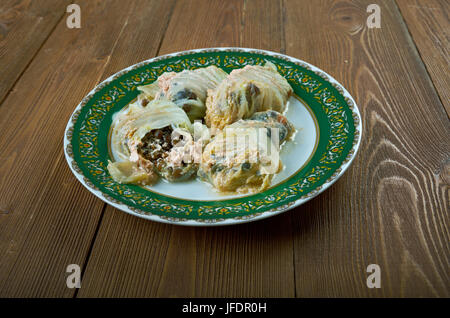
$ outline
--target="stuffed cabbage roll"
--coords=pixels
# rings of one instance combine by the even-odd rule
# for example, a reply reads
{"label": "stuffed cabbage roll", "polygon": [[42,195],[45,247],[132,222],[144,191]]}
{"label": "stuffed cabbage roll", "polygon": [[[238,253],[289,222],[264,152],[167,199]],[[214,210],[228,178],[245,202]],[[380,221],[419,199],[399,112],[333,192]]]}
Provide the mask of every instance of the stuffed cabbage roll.
{"label": "stuffed cabbage roll", "polygon": [[190,160],[169,160],[174,157],[172,152],[179,149],[179,143],[183,145],[188,141],[192,141],[192,125],[185,112],[175,104],[165,99],[152,100],[144,107],[137,102],[117,114],[113,120],[111,140],[112,151],[118,160],[114,162],[109,162],[108,169],[114,180],[121,183],[132,183],[145,185],[155,183],[160,176],[170,181],[179,181],[188,179],[196,173],[198,165]]}
{"label": "stuffed cabbage roll", "polygon": [[274,64],[268,62],[263,66],[256,65],[252,66],[248,65],[241,69],[233,70],[221,84],[214,89],[208,92],[208,97],[206,101],[206,122],[207,126],[215,129],[220,129],[240,119],[244,119],[248,118],[257,112],[271,109],[281,113],[285,110],[286,104],[289,97],[292,93],[292,89],[287,80],[278,73]]}
{"label": "stuffed cabbage roll", "polygon": [[191,121],[204,118],[206,109],[205,103],[207,96],[207,91],[216,87],[226,78],[227,74],[221,69],[215,66],[210,66],[205,68],[201,68],[194,70],[185,70],[179,73],[171,72],[167,72],[162,74],[155,83],[145,86],[140,87],[139,90],[143,93],[141,97],[141,102],[145,104],[152,99],[166,98],[182,108],[187,114]]}
{"label": "stuffed cabbage roll", "polygon": [[279,172],[282,166],[279,156],[280,145],[292,135],[294,129],[284,116],[275,111],[269,111],[255,114],[249,120],[240,120],[226,127],[206,146],[202,156],[202,160],[197,175],[202,179],[212,184],[218,191],[223,192],[254,193],[263,191],[269,187],[274,175]]}

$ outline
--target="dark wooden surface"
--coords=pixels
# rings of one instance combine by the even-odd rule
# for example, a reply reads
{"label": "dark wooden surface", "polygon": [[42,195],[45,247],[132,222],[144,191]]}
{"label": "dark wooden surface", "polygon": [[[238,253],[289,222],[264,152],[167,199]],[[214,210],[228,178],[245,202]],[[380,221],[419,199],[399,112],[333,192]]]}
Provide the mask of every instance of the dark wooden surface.
{"label": "dark wooden surface", "polygon": [[[450,177],[449,70],[449,2],[445,0],[276,1],[268,0],[208,1],[204,0],[138,1],[105,0],[76,1],[81,7],[81,29],[69,29],[66,25],[66,1],[32,0],[5,0],[0,6],[0,297],[135,297],[392,297],[413,296],[450,297],[449,191]],[[335,185],[313,200],[284,214],[257,222],[227,227],[189,228],[146,221],[121,212],[97,199],[74,178],[65,161],[62,146],[64,128],[75,106],[100,81],[127,66],[155,56],[182,50],[215,46],[235,46],[259,48],[280,52],[308,61],[329,73],[346,87],[358,103],[363,119],[363,137],[360,150],[352,166]],[[66,287],[67,264],[79,264],[82,269],[82,287],[77,290]],[[381,267],[381,289],[370,289],[366,287],[367,266],[374,263]],[[381,8],[381,28],[368,29],[366,6],[376,2]]]}

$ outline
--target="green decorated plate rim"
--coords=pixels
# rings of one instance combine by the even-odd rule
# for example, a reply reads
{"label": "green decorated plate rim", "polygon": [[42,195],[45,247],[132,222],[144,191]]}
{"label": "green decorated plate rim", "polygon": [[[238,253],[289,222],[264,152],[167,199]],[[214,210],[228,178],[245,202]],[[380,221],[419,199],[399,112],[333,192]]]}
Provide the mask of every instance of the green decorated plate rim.
{"label": "green decorated plate rim", "polygon": [[[111,76],[94,88],[75,109],[67,125],[64,140],[65,155],[70,168],[78,180],[92,193],[107,203],[123,211],[139,217],[156,221],[184,225],[224,225],[248,222],[272,216],[293,208],[313,198],[331,186],[348,168],[355,157],[361,141],[362,122],[358,107],[352,97],[345,88],[332,77],[318,68],[304,61],[275,52],[248,48],[224,47],[189,50],[160,56],[132,65]],[[159,73],[167,70],[167,62],[176,59],[186,67],[187,58],[192,59],[191,63],[207,63],[196,67],[207,66],[208,64],[225,63],[222,67],[239,67],[240,60],[251,60],[252,64],[259,64],[263,61],[270,60],[276,64],[281,74],[293,84],[294,92],[299,86],[306,91],[310,99],[308,105],[315,103],[323,108],[327,123],[322,118],[316,118],[327,126],[327,141],[323,137],[322,130],[318,148],[322,147],[324,153],[316,151],[305,167],[299,172],[276,186],[259,194],[220,201],[192,201],[167,197],[135,186],[117,184],[105,175],[95,176],[106,170],[105,159],[99,153],[107,151],[107,131],[105,136],[104,130],[109,130],[112,113],[118,110],[111,100],[117,97],[118,101],[128,94],[128,99],[134,99],[138,92],[131,93],[137,86],[153,82],[152,78],[144,78],[152,65],[159,65]],[[87,149],[83,149],[80,141],[90,139],[91,143]],[[332,122],[337,117],[340,122]],[[317,166],[308,166],[317,162]],[[120,193],[127,193],[126,197]],[[309,183],[309,179],[315,180]],[[125,93],[123,88],[128,89]]]}

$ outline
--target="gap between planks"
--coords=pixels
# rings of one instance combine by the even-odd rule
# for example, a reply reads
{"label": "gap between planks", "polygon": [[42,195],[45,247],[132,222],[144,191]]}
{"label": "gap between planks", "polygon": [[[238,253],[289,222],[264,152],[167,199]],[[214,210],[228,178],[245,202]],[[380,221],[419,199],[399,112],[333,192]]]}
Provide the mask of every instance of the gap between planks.
{"label": "gap between planks", "polygon": [[[108,205],[107,203],[104,203],[102,209],[99,220],[89,246],[88,252],[85,259],[83,263],[81,275],[80,280],[82,282],[93,248],[99,231],[100,229],[105,212]],[[105,63],[101,74],[97,83],[98,84],[104,76],[105,72],[117,45],[120,40],[122,34],[128,22],[128,20],[132,12],[133,7],[131,6],[126,19],[123,25],[116,42],[113,47],[110,54],[107,59]],[[166,23],[154,57],[158,56],[170,22],[176,3],[176,2],[172,6],[170,10],[169,16]],[[75,289],[75,291],[72,298],[77,298],[79,289]]]}
{"label": "gap between planks", "polygon": [[[38,54],[47,42],[50,37],[51,37],[63,18],[66,14],[66,12],[64,11],[54,25],[49,33],[39,46],[37,50],[35,51],[30,59],[26,64],[22,71],[21,71],[16,79],[11,85],[7,92],[6,93],[0,101],[0,107],[2,107],[3,103],[14,89],[16,85],[22,77],[25,72],[26,72],[33,61]],[[70,3],[71,5],[75,2],[72,0]]]}
{"label": "gap between planks", "polygon": [[[87,254],[82,266],[81,271],[80,281],[82,282],[83,277],[85,273],[86,268],[87,268],[88,261],[92,252],[94,244],[98,234],[103,218],[107,205],[108,204],[104,203],[96,228],[89,247]],[[80,288],[76,288],[72,298],[76,298],[78,294]]]}
{"label": "gap between planks", "polygon": [[415,53],[420,61],[426,72],[427,76],[427,81],[430,83],[434,90],[442,107],[447,114],[448,118],[450,115],[445,107],[441,97],[433,80],[430,71],[425,62],[424,58],[420,52],[420,51],[417,44],[412,35],[409,27],[401,10],[398,5],[397,0],[394,0],[394,6],[398,13],[401,19],[400,21],[400,25],[404,26],[405,31],[404,33],[409,41],[413,44],[414,49]]}

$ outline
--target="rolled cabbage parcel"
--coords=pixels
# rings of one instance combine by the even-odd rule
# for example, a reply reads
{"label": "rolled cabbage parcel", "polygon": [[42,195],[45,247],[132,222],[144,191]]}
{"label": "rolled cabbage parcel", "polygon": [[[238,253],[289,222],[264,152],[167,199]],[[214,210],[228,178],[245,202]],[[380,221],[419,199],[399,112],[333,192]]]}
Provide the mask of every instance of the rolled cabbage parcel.
{"label": "rolled cabbage parcel", "polygon": [[250,119],[238,121],[226,127],[217,135],[211,141],[204,149],[198,173],[199,178],[208,182],[220,192],[254,193],[263,191],[269,187],[274,175],[280,171],[282,164],[279,158],[280,145],[293,135],[294,128],[283,115],[275,111],[256,112]]}
{"label": "rolled cabbage parcel", "polygon": [[192,135],[193,127],[186,113],[174,103],[166,99],[156,99],[143,106],[137,102],[116,114],[113,120],[111,140],[111,149],[117,162],[109,162],[108,169],[114,180],[121,183],[130,183],[144,185],[150,185],[154,183],[161,177],[170,181],[179,181],[188,179],[196,174],[198,166],[191,158],[180,156],[180,150],[189,147],[195,147]]}
{"label": "rolled cabbage parcel", "polygon": [[215,66],[211,66],[192,70],[185,70],[179,73],[171,72],[163,73],[156,82],[148,85],[137,88],[143,93],[140,98],[142,103],[146,104],[149,100],[163,98],[170,100],[185,111],[192,122],[197,119],[201,119],[205,116],[206,108],[205,104],[207,96],[207,90],[216,88],[228,75],[221,69]]}
{"label": "rolled cabbage parcel", "polygon": [[206,101],[206,125],[214,129],[220,129],[240,119],[245,119],[251,117],[255,112],[259,112],[267,110],[274,110],[281,113],[285,111],[287,100],[292,93],[292,89],[287,80],[278,73],[275,65],[268,61],[264,66],[256,65],[254,66],[248,65],[241,69],[234,70],[214,89],[208,91],[208,97]]}

